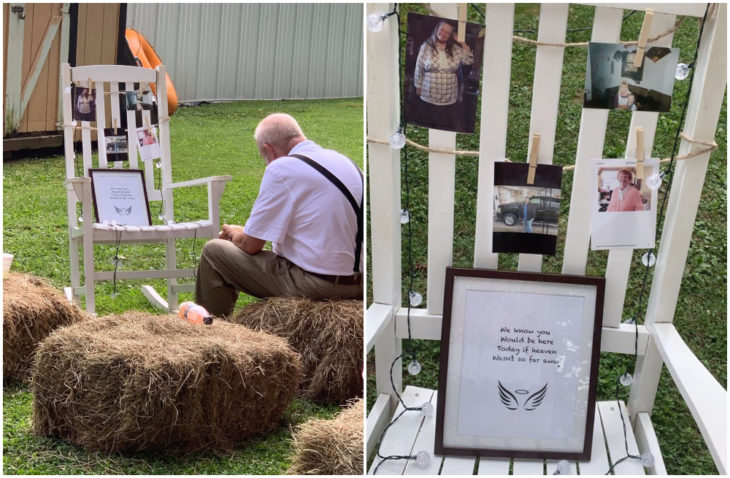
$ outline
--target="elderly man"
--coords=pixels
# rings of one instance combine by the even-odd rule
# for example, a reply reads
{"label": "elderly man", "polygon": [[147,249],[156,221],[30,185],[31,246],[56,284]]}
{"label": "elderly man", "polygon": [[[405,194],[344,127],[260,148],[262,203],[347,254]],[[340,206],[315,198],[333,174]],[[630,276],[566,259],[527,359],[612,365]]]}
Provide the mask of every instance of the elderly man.
{"label": "elderly man", "polygon": [[[335,151],[324,149],[305,137],[296,120],[289,115],[277,113],[266,117],[257,126],[254,135],[259,151],[267,164],[258,195],[245,226],[224,225],[218,239],[211,240],[203,247],[196,282],[195,300],[214,315],[227,316],[232,313],[239,292],[259,297],[357,298],[363,297],[361,266],[363,180],[361,171],[351,160]],[[261,250],[267,241],[272,241],[273,252]]]}

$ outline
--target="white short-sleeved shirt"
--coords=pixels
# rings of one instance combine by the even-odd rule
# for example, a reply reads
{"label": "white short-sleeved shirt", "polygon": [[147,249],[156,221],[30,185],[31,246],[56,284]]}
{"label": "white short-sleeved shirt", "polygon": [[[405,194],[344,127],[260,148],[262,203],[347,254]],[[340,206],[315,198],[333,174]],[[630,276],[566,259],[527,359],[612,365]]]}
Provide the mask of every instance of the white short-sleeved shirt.
{"label": "white short-sleeved shirt", "polygon": [[[261,184],[259,193],[245,226],[245,233],[259,239],[272,241],[274,253],[284,257],[306,271],[331,275],[353,275],[357,227],[356,213],[342,192],[318,171],[299,159],[287,156],[276,159],[267,166]],[[345,185],[360,206],[363,195],[363,183],[357,168],[348,158],[335,151],[325,149],[310,140],[297,144],[289,153],[308,157],[328,170]]]}

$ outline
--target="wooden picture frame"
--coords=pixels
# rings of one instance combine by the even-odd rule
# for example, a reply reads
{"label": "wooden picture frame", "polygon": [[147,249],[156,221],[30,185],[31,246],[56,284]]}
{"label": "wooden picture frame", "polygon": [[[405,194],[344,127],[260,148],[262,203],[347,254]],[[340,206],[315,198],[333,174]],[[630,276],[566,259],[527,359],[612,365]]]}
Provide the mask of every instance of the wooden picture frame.
{"label": "wooden picture frame", "polygon": [[448,267],[446,277],[436,421],[435,453],[442,455],[491,456],[524,458],[589,460],[591,452],[600,347],[605,279],[579,276],[453,268]]}
{"label": "wooden picture frame", "polygon": [[100,223],[107,222],[111,223],[115,222],[120,225],[151,226],[151,219],[148,198],[144,180],[143,170],[137,169],[89,169],[89,174],[92,180],[92,192],[96,221]]}

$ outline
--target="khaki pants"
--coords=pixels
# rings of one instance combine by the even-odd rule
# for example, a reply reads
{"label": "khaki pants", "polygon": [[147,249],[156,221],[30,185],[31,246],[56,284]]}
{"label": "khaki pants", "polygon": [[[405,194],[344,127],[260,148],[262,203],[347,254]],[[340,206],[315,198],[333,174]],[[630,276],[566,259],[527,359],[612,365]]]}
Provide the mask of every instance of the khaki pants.
{"label": "khaki pants", "polygon": [[262,251],[254,255],[249,255],[227,240],[213,239],[205,244],[201,256],[196,279],[195,301],[206,308],[212,314],[218,316],[229,316],[233,310],[240,291],[260,298],[269,297],[305,297],[313,299],[338,298],[347,299],[363,299],[363,285],[349,285],[335,284],[305,271],[286,259],[269,251]]}

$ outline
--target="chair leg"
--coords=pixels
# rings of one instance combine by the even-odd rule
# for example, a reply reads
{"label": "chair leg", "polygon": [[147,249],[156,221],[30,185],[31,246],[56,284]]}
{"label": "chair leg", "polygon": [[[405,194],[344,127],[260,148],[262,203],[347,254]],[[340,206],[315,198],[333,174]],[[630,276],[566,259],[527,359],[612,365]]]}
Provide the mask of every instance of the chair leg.
{"label": "chair leg", "polygon": [[85,295],[86,311],[91,314],[95,314],[95,282],[94,277],[95,273],[94,262],[94,254],[93,241],[90,232],[84,235],[83,247],[84,259],[84,279]]}
{"label": "chair leg", "polygon": [[[178,301],[177,292],[175,291],[173,286],[177,285],[177,278],[168,278],[167,281],[168,309],[169,312],[175,311],[178,307]],[[167,239],[166,250],[167,270],[177,270],[176,261],[175,239]]]}
{"label": "chair leg", "polygon": [[72,294],[72,301],[78,305],[79,301],[79,295],[77,294],[77,290],[81,285],[80,276],[79,253],[79,242],[78,238],[69,240],[69,250],[70,270],[70,274]]}

